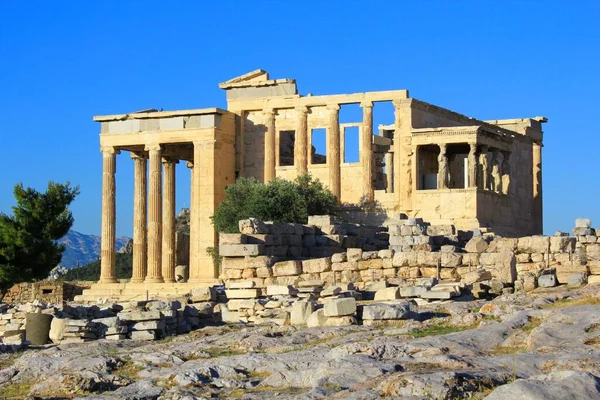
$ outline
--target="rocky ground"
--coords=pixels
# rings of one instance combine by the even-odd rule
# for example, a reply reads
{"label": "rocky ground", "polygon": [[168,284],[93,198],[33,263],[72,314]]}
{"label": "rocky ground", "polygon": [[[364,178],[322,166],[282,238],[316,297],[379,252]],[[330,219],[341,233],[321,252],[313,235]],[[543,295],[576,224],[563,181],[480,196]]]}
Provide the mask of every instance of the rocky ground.
{"label": "rocky ground", "polygon": [[200,398],[281,399],[373,399],[382,397],[414,399],[458,399],[462,398],[513,399],[599,399],[600,393],[600,285],[591,285],[581,289],[553,288],[526,294],[503,295],[492,301],[471,301],[430,304],[419,307],[418,320],[402,321],[391,326],[363,326],[312,328],[231,325],[207,327],[188,334],[156,342],[132,341],[113,342],[97,341],[81,344],[53,345],[0,355],[0,398],[81,399],[192,399]]}

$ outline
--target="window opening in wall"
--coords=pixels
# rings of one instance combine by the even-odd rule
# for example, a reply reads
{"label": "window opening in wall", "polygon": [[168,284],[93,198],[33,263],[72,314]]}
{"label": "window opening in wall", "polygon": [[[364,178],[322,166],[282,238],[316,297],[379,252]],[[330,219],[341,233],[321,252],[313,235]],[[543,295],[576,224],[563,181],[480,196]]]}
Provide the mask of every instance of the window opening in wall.
{"label": "window opening in wall", "polygon": [[341,124],[346,123],[359,123],[363,121],[363,110],[357,102],[356,104],[349,104],[341,105],[339,112],[339,121]]}
{"label": "window opening in wall", "polygon": [[418,155],[418,174],[419,172],[418,187],[419,190],[434,190],[438,188],[438,157],[440,151],[438,145],[426,145],[424,146],[419,146],[417,153]]}
{"label": "window opening in wall", "polygon": [[326,128],[316,128],[311,130],[311,164],[326,164],[327,145],[326,143],[327,139]]}
{"label": "window opening in wall", "polygon": [[295,133],[295,131],[279,131],[279,166],[293,166],[294,164]]}
{"label": "window opening in wall", "polygon": [[384,190],[388,193],[393,193],[394,182],[393,171],[393,151],[394,119],[395,117],[393,104],[390,100],[385,102],[374,102],[373,105],[373,148],[374,156],[373,185],[375,190]]}
{"label": "window opening in wall", "polygon": [[465,178],[468,167],[466,168],[469,149],[469,145],[465,143],[466,144],[449,144],[446,151],[449,173],[448,184],[448,188],[464,188],[468,187],[468,182]]}
{"label": "window opening in wall", "polygon": [[344,127],[344,154],[343,163],[357,163],[360,161],[359,148],[359,126],[352,126],[350,127]]}
{"label": "window opening in wall", "polygon": [[42,294],[45,295],[53,294],[53,289],[42,289]]}

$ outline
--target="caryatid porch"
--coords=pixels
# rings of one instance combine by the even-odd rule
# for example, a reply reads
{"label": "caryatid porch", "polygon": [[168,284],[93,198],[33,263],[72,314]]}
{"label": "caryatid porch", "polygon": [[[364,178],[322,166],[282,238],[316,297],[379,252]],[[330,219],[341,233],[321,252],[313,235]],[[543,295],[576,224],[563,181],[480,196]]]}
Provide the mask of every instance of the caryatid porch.
{"label": "caryatid porch", "polygon": [[[234,182],[234,144],[235,120],[232,114],[221,109],[206,109],[163,112],[148,110],[130,114],[102,116],[93,118],[102,124],[100,139],[103,163],[101,265],[101,275],[99,284],[92,288],[88,294],[98,296],[104,287],[109,291],[105,295],[118,295],[126,288],[128,296],[135,292],[154,294],[188,293],[192,286],[212,285],[217,282],[218,274],[206,249],[216,246],[217,237],[209,219],[223,198],[226,185]],[[131,280],[127,283],[119,283],[115,274],[116,172],[116,156],[125,151],[129,152],[134,161],[134,183],[133,270]],[[175,186],[175,172],[179,161],[186,162],[191,171],[189,282],[175,285]]]}

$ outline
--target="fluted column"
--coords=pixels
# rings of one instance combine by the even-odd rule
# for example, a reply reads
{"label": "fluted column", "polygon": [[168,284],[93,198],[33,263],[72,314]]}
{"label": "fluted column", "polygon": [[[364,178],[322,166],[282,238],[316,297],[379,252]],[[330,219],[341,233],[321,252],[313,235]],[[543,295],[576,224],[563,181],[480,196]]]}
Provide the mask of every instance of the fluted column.
{"label": "fluted column", "polygon": [[101,264],[100,283],[117,283],[115,267],[115,237],[116,229],[115,225],[116,215],[116,183],[115,179],[116,167],[116,155],[119,152],[113,147],[103,147],[101,150],[103,155],[102,206],[101,247]]}
{"label": "fluted column", "polygon": [[163,218],[162,245],[162,275],[165,282],[170,283],[175,282],[175,236],[176,232],[175,225],[175,196],[176,180],[175,176],[177,160],[170,158],[163,158],[164,178]]}
{"label": "fluted column", "polygon": [[329,168],[329,187],[333,194],[334,194],[340,203],[341,199],[340,148],[339,105],[331,105],[326,108],[329,110],[328,139],[327,163]]}
{"label": "fluted column", "polygon": [[394,153],[388,152],[385,156],[386,178],[386,193],[394,193],[394,167],[393,169],[394,161]]}
{"label": "fluted column", "polygon": [[534,142],[532,146],[533,176],[533,205],[532,210],[534,225],[535,234],[541,234],[543,231],[543,222],[542,218],[543,214],[542,197],[542,144]]}
{"label": "fluted column", "polygon": [[162,172],[162,150],[160,145],[153,145],[145,147],[149,154],[149,173],[150,177],[149,181],[148,222],[148,270],[145,282],[150,283],[159,283],[164,282],[162,277],[161,264],[162,220],[162,182],[161,178]]}
{"label": "fluted column", "polygon": [[446,144],[439,144],[440,152],[438,158],[438,189],[446,189],[448,186],[448,167],[446,151],[447,147]]}
{"label": "fluted column", "polygon": [[276,174],[275,153],[276,152],[275,145],[275,125],[274,110],[265,110],[264,113],[265,123],[267,130],[265,134],[264,161],[264,183],[267,183],[275,178]]}
{"label": "fluted column", "polygon": [[476,155],[477,145],[473,142],[474,143],[469,143],[468,165],[469,170],[468,173],[468,180],[467,187],[474,188],[476,187],[477,162]]}
{"label": "fluted column", "polygon": [[373,176],[373,156],[372,145],[373,123],[373,116],[372,112],[373,108],[373,103],[369,101],[361,103],[361,107],[363,108],[363,123],[361,137],[361,142],[360,157],[362,169],[362,178],[363,194],[367,200],[371,201],[374,199]]}
{"label": "fluted column", "polygon": [[146,198],[147,194],[147,159],[145,154],[140,152],[132,152],[131,157],[134,161],[134,213],[133,218],[134,222],[133,231],[133,268],[131,282],[136,283],[140,283],[144,281],[147,271],[147,238],[146,234],[147,210],[147,202]]}
{"label": "fluted column", "polygon": [[307,153],[308,155],[307,138],[308,134],[307,129],[307,114],[308,110],[307,107],[296,107],[297,116],[297,120],[294,157],[295,158],[294,162],[298,175],[302,175],[308,173],[308,162]]}

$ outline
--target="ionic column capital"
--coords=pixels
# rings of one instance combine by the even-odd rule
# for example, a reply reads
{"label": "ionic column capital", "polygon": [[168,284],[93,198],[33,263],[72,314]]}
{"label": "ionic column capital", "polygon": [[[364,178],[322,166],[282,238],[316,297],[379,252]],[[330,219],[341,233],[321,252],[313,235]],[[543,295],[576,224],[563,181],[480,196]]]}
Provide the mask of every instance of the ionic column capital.
{"label": "ionic column capital", "polygon": [[360,103],[360,107],[365,108],[372,108],[373,106],[373,102],[371,101],[363,101]]}
{"label": "ionic column capital", "polygon": [[161,145],[159,144],[147,144],[144,149],[146,150],[144,151],[161,151],[162,149]]}
{"label": "ionic column capital", "polygon": [[165,164],[177,164],[179,163],[179,159],[172,157],[164,157],[163,155],[162,159],[162,163]]}
{"label": "ionic column capital", "polygon": [[135,151],[131,151],[130,153],[130,157],[135,160],[147,160],[148,158],[147,154],[145,152]]}
{"label": "ionic column capital", "polygon": [[304,106],[298,106],[294,108],[295,110],[299,115],[308,113],[308,107]]}
{"label": "ionic column capital", "polygon": [[263,111],[263,116],[271,118],[275,115],[275,110],[273,109],[266,109],[264,110]]}
{"label": "ionic column capital", "polygon": [[337,104],[331,104],[326,106],[326,109],[333,112],[334,111],[338,111],[340,110],[340,106]]}
{"label": "ionic column capital", "polygon": [[100,150],[101,152],[102,153],[106,155],[115,155],[120,154],[120,150],[118,148],[111,146],[101,146]]}

